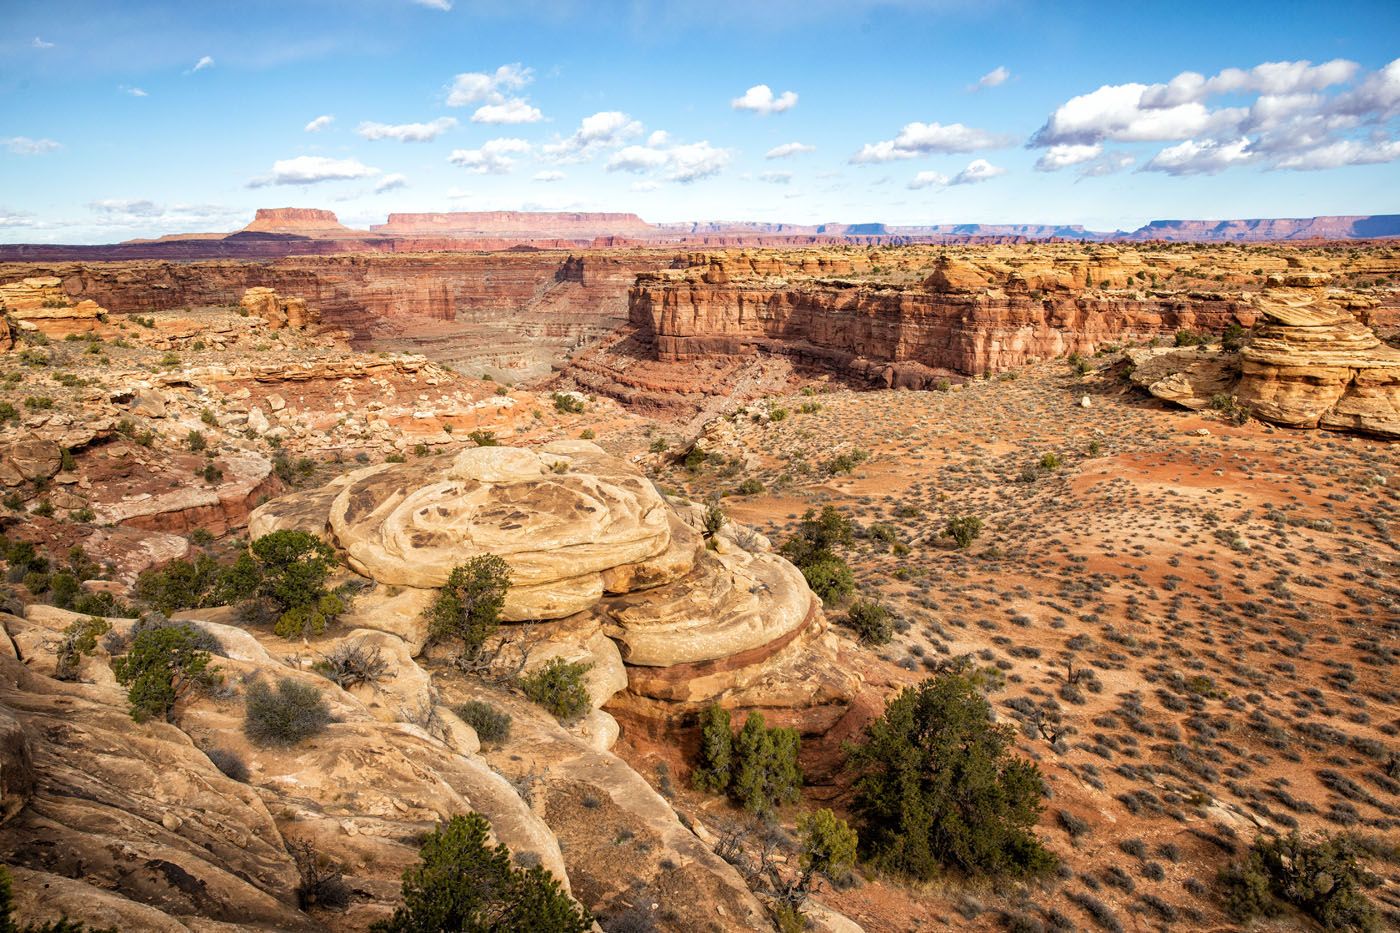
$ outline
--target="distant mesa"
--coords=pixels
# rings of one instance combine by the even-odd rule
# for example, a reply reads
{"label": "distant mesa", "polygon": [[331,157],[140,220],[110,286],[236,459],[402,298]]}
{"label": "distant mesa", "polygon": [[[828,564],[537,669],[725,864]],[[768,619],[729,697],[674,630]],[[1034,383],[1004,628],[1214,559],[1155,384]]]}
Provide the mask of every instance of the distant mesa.
{"label": "distant mesa", "polygon": [[342,225],[333,211],[317,209],[289,208],[261,208],[257,210],[254,220],[237,233],[256,233],[295,234],[306,237],[327,238],[365,237],[370,235],[368,231],[356,230]]}
{"label": "distant mesa", "polygon": [[658,233],[659,228],[646,222],[634,213],[601,213],[496,211],[490,212],[411,213],[392,213],[385,224],[371,225],[372,232],[382,235],[529,238],[591,238],[609,236],[652,237]]}

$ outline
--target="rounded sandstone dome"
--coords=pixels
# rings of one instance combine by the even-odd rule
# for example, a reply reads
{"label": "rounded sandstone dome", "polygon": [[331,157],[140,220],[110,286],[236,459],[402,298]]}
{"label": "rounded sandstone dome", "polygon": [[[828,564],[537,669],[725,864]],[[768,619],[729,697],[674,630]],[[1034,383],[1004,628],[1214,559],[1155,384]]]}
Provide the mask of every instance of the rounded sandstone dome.
{"label": "rounded sandstone dome", "polygon": [[585,442],[546,445],[538,451],[501,447],[470,448],[449,461],[438,458],[357,475],[340,490],[330,507],[330,529],[356,569],[382,583],[425,588],[442,587],[452,569],[473,557],[492,553],[508,562],[513,578],[504,616],[510,619],[555,618],[590,607],[603,595],[602,572],[662,555],[671,544],[669,508],[650,482],[628,464]]}

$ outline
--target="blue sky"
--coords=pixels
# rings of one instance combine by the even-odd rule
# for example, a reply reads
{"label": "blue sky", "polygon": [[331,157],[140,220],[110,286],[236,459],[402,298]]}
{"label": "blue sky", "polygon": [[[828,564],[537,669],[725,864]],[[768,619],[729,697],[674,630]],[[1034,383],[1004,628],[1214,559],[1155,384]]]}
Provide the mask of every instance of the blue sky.
{"label": "blue sky", "polygon": [[355,226],[382,221],[387,212],[508,209],[633,211],[652,221],[701,220],[1079,223],[1095,229],[1132,228],[1155,218],[1211,218],[1400,212],[1400,2],[1035,3],[1012,0],[780,0],[584,3],[567,0],[220,0],[6,3],[0,22],[0,241],[102,242],[168,232],[236,229],[260,206],[325,207]]}

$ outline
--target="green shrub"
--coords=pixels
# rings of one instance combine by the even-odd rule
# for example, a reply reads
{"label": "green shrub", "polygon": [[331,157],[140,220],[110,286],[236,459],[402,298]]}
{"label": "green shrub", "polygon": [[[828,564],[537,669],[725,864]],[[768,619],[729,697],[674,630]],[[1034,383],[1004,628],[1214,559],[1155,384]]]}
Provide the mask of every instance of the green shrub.
{"label": "green shrub", "polygon": [[1285,837],[1257,838],[1243,858],[1227,866],[1220,874],[1227,910],[1236,920],[1245,921],[1255,917],[1272,917],[1281,914],[1288,905],[1317,921],[1324,929],[1372,931],[1381,929],[1379,913],[1363,891],[1377,881],[1359,864],[1360,850],[1353,839],[1343,836],[1323,836],[1309,841],[1295,831]]}
{"label": "green shrub", "polygon": [[503,559],[494,555],[479,555],[454,568],[433,604],[428,609],[429,637],[436,641],[453,640],[461,643],[460,660],[473,661],[479,657],[486,642],[497,630],[511,580],[510,568]]}
{"label": "green shrub", "polygon": [[1208,338],[1204,335],[1188,329],[1179,329],[1174,336],[1174,342],[1176,347],[1182,347],[1197,346],[1206,343]]}
{"label": "green shrub", "polygon": [[692,776],[692,782],[696,788],[717,793],[725,791],[729,784],[733,759],[733,736],[730,712],[719,705],[710,705],[701,712],[701,744],[697,764]]}
{"label": "green shrub", "polygon": [[837,882],[848,876],[857,859],[858,839],[856,831],[826,807],[799,817],[797,824],[800,840],[800,864],[802,871],[798,884],[798,890],[808,890],[816,876],[821,875]]}
{"label": "green shrub", "polygon": [[281,678],[274,690],[260,680],[249,683],[246,695],[244,733],[256,744],[270,746],[291,746],[322,732],[331,720],[331,715],[322,698],[321,692],[314,687],[290,678]]}
{"label": "green shrub", "polygon": [[1232,323],[1226,327],[1221,336],[1221,349],[1226,352],[1237,352],[1242,348],[1244,339],[1247,331],[1238,323]]}
{"label": "green shrub", "polygon": [[889,643],[893,636],[893,624],[891,612],[882,604],[873,600],[858,600],[850,606],[846,616],[846,623],[859,637],[860,641],[873,645],[881,645]]}
{"label": "green shrub", "polygon": [[139,722],[155,717],[169,721],[178,702],[192,692],[212,682],[215,669],[210,667],[211,656],[205,648],[208,635],[185,623],[143,629],[135,634],[125,654],[113,662],[113,671],[118,682],[127,688],[131,718]]}
{"label": "green shrub", "polygon": [[586,409],[583,400],[572,394],[560,392],[554,392],[552,398],[555,410],[560,413],[581,413]]}
{"label": "green shrub", "polygon": [[782,407],[774,407],[769,410],[769,420],[772,422],[780,422],[786,419],[789,413],[787,409]]}
{"label": "green shrub", "polygon": [[854,577],[848,565],[834,550],[838,546],[849,546],[853,541],[853,529],[850,521],[832,506],[826,506],[819,514],[811,509],[804,515],[794,536],[782,545],[779,552],[801,570],[811,589],[826,603],[834,603],[854,593]]}
{"label": "green shrub", "polygon": [[794,728],[767,728],[763,715],[752,711],[733,742],[733,758],[729,791],[734,800],[751,812],[761,814],[770,812],[775,805],[797,802],[803,778],[798,762],[800,739]]}
{"label": "green shrub", "polygon": [[0,425],[10,422],[18,422],[20,419],[20,414],[13,404],[7,401],[0,401]]}
{"label": "green shrub", "polygon": [[484,701],[471,700],[454,707],[454,711],[462,720],[473,728],[481,742],[499,744],[508,740],[510,734],[512,721],[509,714]]}
{"label": "green shrub", "polygon": [[1037,766],[1012,754],[1016,733],[1010,726],[995,724],[990,706],[972,677],[948,672],[903,691],[889,703],[883,716],[866,727],[863,743],[850,748],[849,763],[856,774],[854,808],[861,822],[860,836],[867,855],[881,868],[923,879],[931,878],[942,868],[952,868],[970,874],[1034,875],[1051,869],[1057,861],[1031,832],[1041,811],[1044,786]]}
{"label": "green shrub", "polygon": [[489,846],[489,823],[481,814],[457,816],[428,836],[420,851],[420,862],[403,872],[402,903],[390,920],[377,922],[371,929],[377,933],[439,933],[443,931],[528,931],[532,933],[585,933],[592,928],[592,917],[570,899],[550,873],[538,864],[526,870],[513,866],[509,850],[503,845]]}
{"label": "green shrub", "polygon": [[953,539],[959,549],[966,549],[979,537],[983,528],[983,522],[980,517],[967,515],[950,517],[945,527],[945,534]]}
{"label": "green shrub", "polygon": [[[270,602],[280,614],[274,628],[278,634],[289,638],[307,634],[319,634],[345,607],[341,600],[326,590],[325,582],[336,562],[333,548],[312,534],[300,531],[284,529],[260,537],[251,543],[252,558],[257,562],[257,596]],[[245,564],[245,571],[253,570]]]}
{"label": "green shrub", "polygon": [[868,459],[869,455],[865,450],[857,449],[836,456],[827,461],[825,465],[826,470],[832,474],[850,474],[856,466]]}
{"label": "green shrub", "polygon": [[749,478],[740,483],[735,490],[735,494],[740,495],[757,495],[762,494],[765,490],[764,484],[759,480],[755,478]]}
{"label": "green shrub", "polygon": [[105,634],[111,627],[104,619],[89,616],[83,619],[75,620],[66,627],[56,655],[55,679],[67,681],[76,679],[81,662],[81,658],[95,650],[98,636]]}
{"label": "green shrub", "polygon": [[193,452],[200,452],[205,450],[208,445],[205,435],[200,430],[190,430],[187,437],[187,446]]}
{"label": "green shrub", "polygon": [[477,447],[492,447],[499,446],[499,442],[494,432],[483,429],[478,429],[468,433],[468,439],[472,441]]}
{"label": "green shrub", "polygon": [[583,677],[593,665],[583,662],[569,662],[559,657],[553,657],[537,670],[519,679],[519,684],[526,696],[562,721],[575,720],[591,709],[591,700]]}
{"label": "green shrub", "polygon": [[711,503],[707,508],[703,517],[703,538],[712,549],[714,546],[713,539],[728,522],[728,518],[717,503]]}

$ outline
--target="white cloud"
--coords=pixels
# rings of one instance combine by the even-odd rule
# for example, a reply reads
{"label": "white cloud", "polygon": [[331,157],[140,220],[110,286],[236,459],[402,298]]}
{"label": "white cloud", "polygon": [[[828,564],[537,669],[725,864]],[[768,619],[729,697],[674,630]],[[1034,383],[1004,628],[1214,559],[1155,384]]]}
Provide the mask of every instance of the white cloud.
{"label": "white cloud", "polygon": [[306,124],[304,128],[304,132],[319,132],[328,127],[333,123],[335,119],[333,115],[322,115],[315,118]]}
{"label": "white cloud", "polygon": [[767,183],[776,184],[789,184],[794,177],[792,172],[782,171],[771,171],[762,173],[758,176],[759,180]]}
{"label": "white cloud", "polygon": [[118,89],[131,96],[142,98],[150,96],[144,89],[137,87],[129,87],[124,85],[119,87]]}
{"label": "white cloud", "polygon": [[147,218],[160,215],[164,209],[148,199],[100,199],[88,203],[88,207],[95,212],[106,215]]}
{"label": "white cloud", "polygon": [[375,194],[401,189],[407,186],[407,177],[399,173],[387,174],[377,182],[374,187]]}
{"label": "white cloud", "polygon": [[367,140],[373,141],[389,139],[405,142],[429,142],[458,125],[458,121],[451,117],[442,117],[426,123],[388,124],[367,121],[360,124],[356,131],[358,135]]}
{"label": "white cloud", "polygon": [[1009,144],[1010,140],[1006,137],[958,123],[949,124],[912,122],[905,125],[895,139],[866,145],[848,160],[855,164],[885,162],[901,159],[910,159],[933,153],[963,153],[988,148],[998,148]]}
{"label": "white cloud", "polygon": [[1250,140],[1242,137],[1234,141],[1226,143],[1213,140],[1198,141],[1189,139],[1160,151],[1142,167],[1142,171],[1160,172],[1172,175],[1216,174],[1228,168],[1251,161],[1255,156],[1250,150]]}
{"label": "white cloud", "polygon": [[947,176],[935,171],[921,171],[907,184],[908,188],[916,190],[931,187],[940,187],[948,185],[950,180]]}
{"label": "white cloud", "polygon": [[976,91],[1000,86],[1012,76],[1009,70],[1003,66],[999,66],[981,77],[974,85],[969,86],[970,91]]}
{"label": "white cloud", "polygon": [[[1087,156],[1092,147],[1108,142],[1175,142],[1152,156],[1142,169],[1176,175],[1213,174],[1235,166],[1254,164],[1267,169],[1317,170],[1400,159],[1391,121],[1400,115],[1400,58],[1377,71],[1363,74],[1356,62],[1339,59],[1315,65],[1306,60],[1262,63],[1250,69],[1228,68],[1211,77],[1183,71],[1166,83],[1107,85],[1071,99],[1053,111],[1028,145],[1048,149],[1036,166],[1047,171],[1082,163],[1081,176],[1108,174],[1131,164],[1124,154]],[[1245,97],[1245,106],[1208,107],[1208,99],[1222,95]],[[1368,138],[1358,137],[1357,132],[1367,126],[1376,127]]]}
{"label": "white cloud", "polygon": [[1038,160],[1034,166],[1036,170],[1044,172],[1057,171],[1066,167],[1090,161],[1099,156],[1103,151],[1103,146],[1099,143],[1087,144],[1063,144],[1050,147]]}
{"label": "white cloud", "polygon": [[545,170],[536,173],[532,178],[533,181],[550,183],[564,180],[566,177],[565,173],[557,170]]}
{"label": "white cloud", "polygon": [[33,48],[42,50],[47,49],[55,48],[55,43],[46,41],[36,35],[31,41],[31,45]]}
{"label": "white cloud", "polygon": [[[621,111],[602,111],[583,118],[578,129],[569,137],[556,140],[541,147],[544,157],[562,163],[586,161],[605,149],[615,148],[640,135],[643,131],[642,124]],[[648,143],[653,147],[663,145],[669,139],[663,130],[651,133]]]}
{"label": "white cloud", "polygon": [[540,122],[543,118],[542,112],[523,98],[510,98],[500,103],[485,104],[477,109],[471,117],[471,122],[486,124],[519,124]]}
{"label": "white cloud", "polygon": [[213,67],[215,63],[214,59],[208,55],[204,55],[197,61],[190,72],[198,72]]}
{"label": "white cloud", "polygon": [[494,73],[464,73],[456,75],[446,100],[448,106],[458,107],[480,102],[501,103],[505,98],[505,91],[517,90],[533,82],[533,69],[523,67],[519,62],[499,66]]}
{"label": "white cloud", "polygon": [[0,208],[0,228],[13,227],[27,227],[34,226],[35,222],[31,214]]}
{"label": "white cloud", "polygon": [[660,183],[653,181],[639,181],[630,184],[630,190],[641,193],[657,191],[660,187]]}
{"label": "white cloud", "polygon": [[731,101],[732,109],[749,111],[764,115],[784,112],[797,105],[798,95],[792,91],[785,91],[779,96],[775,97],[771,88],[764,83],[749,88],[744,95]]}
{"label": "white cloud", "polygon": [[995,166],[983,159],[976,159],[971,162],[948,183],[952,185],[962,185],[980,183],[999,176],[1006,174],[1007,170],[1002,167]]}
{"label": "white cloud", "polygon": [[36,139],[24,136],[17,136],[0,139],[0,143],[11,153],[21,155],[41,155],[51,153],[63,148],[61,143],[47,138]]}
{"label": "white cloud", "polygon": [[448,158],[449,162],[476,174],[508,174],[516,162],[511,156],[528,153],[532,147],[527,141],[519,138],[498,138],[486,142],[478,149],[472,150],[460,149],[454,150]]}
{"label": "white cloud", "polygon": [[718,174],[729,162],[732,156],[729,150],[715,147],[706,141],[661,148],[635,145],[621,148],[608,161],[605,167],[608,172],[623,171],[638,173],[660,172],[665,180],[688,183]]}
{"label": "white cloud", "polygon": [[163,204],[144,199],[108,198],[88,202],[87,207],[97,216],[94,220],[79,224],[64,224],[72,226],[167,232],[173,230],[206,230],[223,228],[236,223],[246,216],[243,209],[203,204]]}
{"label": "white cloud", "polygon": [[765,159],[771,159],[786,158],[815,151],[816,147],[798,142],[792,142],[776,146],[766,152]]}
{"label": "white cloud", "polygon": [[1108,152],[1084,164],[1077,174],[1082,178],[1102,177],[1122,171],[1135,164],[1136,158],[1129,154],[1121,152]]}
{"label": "white cloud", "polygon": [[420,6],[445,12],[450,11],[453,6],[451,0],[413,0],[413,2]]}
{"label": "white cloud", "polygon": [[250,180],[248,187],[255,188],[276,185],[298,185],[313,184],[328,181],[364,178],[382,174],[380,169],[368,166],[352,158],[340,159],[318,156],[302,156],[274,162],[271,174]]}
{"label": "white cloud", "polygon": [[1348,139],[1339,140],[1291,155],[1280,159],[1274,164],[1273,168],[1303,171],[1332,169],[1345,166],[1386,163],[1400,159],[1400,140],[1395,140],[1370,143]]}

